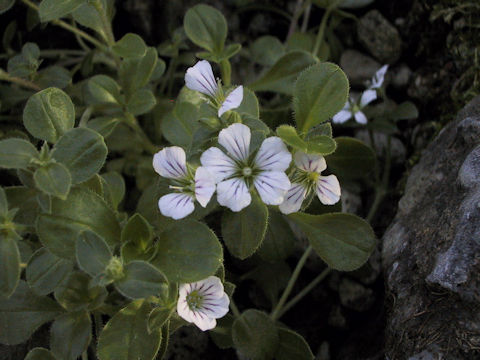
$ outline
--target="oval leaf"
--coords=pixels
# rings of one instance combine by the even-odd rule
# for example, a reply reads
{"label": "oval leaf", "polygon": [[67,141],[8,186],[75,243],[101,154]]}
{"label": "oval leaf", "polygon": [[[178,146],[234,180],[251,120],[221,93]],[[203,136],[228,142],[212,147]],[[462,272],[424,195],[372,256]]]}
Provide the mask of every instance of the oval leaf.
{"label": "oval leaf", "polygon": [[72,184],[77,184],[89,179],[101,169],[106,159],[108,151],[107,147],[102,136],[93,130],[85,128],[75,128],[64,134],[58,141],[54,148],[52,155],[53,158],[67,167],[71,175],[72,180]]}
{"label": "oval leaf", "polygon": [[162,297],[162,295],[167,293],[168,289],[168,285],[166,277],[156,268],[148,263],[143,261],[132,261],[124,267],[125,277],[115,282],[116,289],[123,295],[132,299],[138,299],[145,298],[152,296]]}
{"label": "oval leaf", "polygon": [[81,233],[76,241],[76,259],[78,264],[81,269],[93,277],[103,272],[113,256],[106,242],[94,232],[88,230]]}
{"label": "oval leaf", "polygon": [[243,260],[253,254],[261,244],[264,238],[267,229],[268,211],[267,206],[262,202],[258,196],[252,196],[252,202],[249,206],[238,212],[225,211],[222,220],[222,234],[225,244],[232,255]]}
{"label": "oval leaf", "polygon": [[146,52],[147,48],[145,43],[143,39],[139,35],[131,33],[128,33],[113,45],[112,50],[119,56],[125,58],[139,58],[144,56]]}
{"label": "oval leaf", "polygon": [[57,19],[67,15],[72,12],[86,1],[84,0],[43,0],[40,4],[38,10],[41,22],[45,22]]}
{"label": "oval leaf", "polygon": [[299,76],[295,86],[293,102],[294,104],[295,118],[298,130],[305,133],[312,127],[326,121],[341,110],[344,106],[348,98],[349,84],[346,76],[343,72],[337,65],[330,63],[321,63],[310,67]]}
{"label": "oval leaf", "polygon": [[161,337],[160,328],[151,332],[148,331],[148,318],[151,308],[147,303],[142,300],[133,301],[133,302],[121,310],[108,321],[99,337],[97,355],[100,360],[153,360],[160,347]]}
{"label": "oval leaf", "polygon": [[0,0],[0,14],[2,14],[7,11],[14,5],[15,1],[16,0]]}
{"label": "oval leaf", "polygon": [[23,114],[23,122],[26,129],[35,137],[53,143],[57,141],[59,137],[74,126],[75,116],[75,111],[74,106],[69,96],[61,90],[57,88],[48,88],[31,96],[27,102]]}
{"label": "oval leaf", "polygon": [[34,179],[36,187],[47,195],[51,195],[59,198],[65,200],[70,190],[71,182],[72,181],[71,176],[67,168],[63,164],[59,163],[51,163],[39,168],[35,171],[34,175]]}
{"label": "oval leaf", "polygon": [[16,288],[20,278],[21,269],[20,266],[20,255],[15,238],[7,233],[7,234],[0,233],[0,297],[8,298],[12,295]]}
{"label": "oval leaf", "polygon": [[167,277],[172,282],[189,283],[201,280],[213,275],[223,260],[222,247],[214,233],[205,225],[197,221],[188,219],[177,221],[160,235],[160,239],[158,242],[158,253],[151,263],[158,267]]}
{"label": "oval leaf", "polygon": [[27,169],[29,166],[32,159],[38,157],[38,152],[36,148],[29,142],[25,140],[16,138],[11,138],[0,141],[0,168],[15,169]]}
{"label": "oval leaf", "polygon": [[55,298],[59,304],[69,311],[93,310],[102,305],[108,294],[107,290],[103,287],[99,286],[93,286],[89,276],[81,272],[77,271],[78,272],[72,272],[66,280],[55,290],[54,295]]}
{"label": "oval leaf", "polygon": [[57,360],[53,354],[48,350],[43,348],[38,347],[31,350],[27,355],[24,360]]}
{"label": "oval leaf", "polygon": [[351,271],[357,269],[367,261],[375,246],[376,240],[374,232],[368,223],[364,220],[355,215],[343,213],[338,213],[319,215],[310,215],[301,212],[288,215],[305,233],[308,238],[311,245],[316,252],[331,268],[342,271]]}
{"label": "oval leaf", "polygon": [[58,359],[71,360],[75,360],[87,349],[92,337],[91,330],[92,326],[90,316],[88,312],[73,312],[61,316],[54,321],[51,327],[50,347],[52,351]]}
{"label": "oval leaf", "polygon": [[309,346],[303,337],[297,333],[291,330],[284,328],[279,328],[278,331],[280,341],[275,356],[275,360],[289,360],[293,359],[298,360],[314,360],[315,357],[312,352]]}

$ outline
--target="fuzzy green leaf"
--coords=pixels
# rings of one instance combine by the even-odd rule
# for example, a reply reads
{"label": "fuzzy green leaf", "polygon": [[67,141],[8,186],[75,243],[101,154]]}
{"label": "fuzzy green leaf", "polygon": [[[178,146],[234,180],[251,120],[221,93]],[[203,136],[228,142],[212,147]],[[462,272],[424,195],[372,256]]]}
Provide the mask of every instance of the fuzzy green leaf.
{"label": "fuzzy green leaf", "polygon": [[34,179],[36,187],[47,195],[51,195],[59,198],[65,200],[70,190],[71,183],[72,181],[70,173],[64,165],[60,163],[51,163],[37,169],[34,174]]}
{"label": "fuzzy green leaf", "polygon": [[81,233],[76,241],[76,259],[78,264],[81,269],[93,277],[103,272],[112,257],[112,254],[106,242],[94,232],[88,230]]}
{"label": "fuzzy green leaf", "polygon": [[276,360],[289,360],[293,359],[298,360],[314,360],[315,357],[310,349],[309,345],[302,336],[295,332],[291,330],[284,328],[278,328],[279,340],[279,345],[276,352],[275,357]]}
{"label": "fuzzy green leaf", "polygon": [[168,290],[168,285],[166,277],[155,267],[144,261],[132,261],[125,266],[124,269],[125,276],[120,280],[119,280],[114,283],[117,290],[123,295],[132,299],[137,299],[146,298],[150,296],[156,296],[161,297],[167,294]]}
{"label": "fuzzy green leaf", "polygon": [[102,305],[108,294],[107,290],[103,287],[99,286],[93,286],[88,275],[78,271],[76,272],[72,272],[69,276],[60,286],[55,289],[54,296],[59,304],[69,311],[94,310]]}
{"label": "fuzzy green leaf", "polygon": [[45,22],[53,20],[58,19],[67,15],[72,12],[87,0],[43,0],[40,4],[38,10],[41,22]]}
{"label": "fuzzy green leaf", "polygon": [[152,110],[156,104],[156,99],[152,91],[145,89],[139,89],[134,93],[130,99],[127,104],[127,111],[131,113],[131,114],[135,116],[144,114]]}
{"label": "fuzzy green leaf", "polygon": [[0,0],[0,15],[6,12],[7,11],[14,5],[15,1],[16,0]]}
{"label": "fuzzy green leaf", "polygon": [[8,138],[10,139],[0,140],[0,168],[15,169],[27,169],[30,165],[30,163],[33,158],[37,158],[39,154],[36,148],[29,142],[23,139],[15,138]]}
{"label": "fuzzy green leaf", "polygon": [[21,272],[20,263],[20,255],[15,237],[8,233],[0,232],[0,298],[8,298],[13,294],[19,281]]}
{"label": "fuzzy green leaf", "polygon": [[82,311],[80,312],[74,312],[65,314],[55,320],[51,327],[50,347],[52,351],[58,359],[67,360],[75,360],[87,349],[92,337],[92,326],[90,316],[88,312]]}
{"label": "fuzzy green leaf", "polygon": [[112,49],[114,53],[121,57],[126,58],[139,58],[144,56],[147,50],[146,45],[144,41],[138,34],[128,33],[125,35],[113,45]]}
{"label": "fuzzy green leaf", "polygon": [[53,354],[48,350],[44,348],[37,347],[37,348],[32,349],[27,355],[24,360],[57,360]]}

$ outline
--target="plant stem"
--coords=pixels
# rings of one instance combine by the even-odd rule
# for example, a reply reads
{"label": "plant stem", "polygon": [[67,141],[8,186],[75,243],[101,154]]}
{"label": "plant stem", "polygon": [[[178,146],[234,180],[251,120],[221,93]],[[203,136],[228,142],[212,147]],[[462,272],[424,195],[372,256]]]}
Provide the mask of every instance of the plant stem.
{"label": "plant stem", "polygon": [[233,299],[233,297],[231,297],[230,300],[230,307],[235,317],[240,317],[241,315],[241,314],[238,309]]}
{"label": "plant stem", "polygon": [[328,19],[329,18],[331,13],[336,7],[339,0],[335,0],[332,4],[328,6],[325,13],[322,18],[322,19],[316,39],[314,47],[312,53],[313,55],[317,56],[317,54],[321,48],[324,39],[325,31]]}
{"label": "plant stem", "polygon": [[222,60],[220,63],[221,74],[224,86],[230,86],[231,82],[231,65],[229,60]]}
{"label": "plant stem", "polygon": [[298,21],[301,15],[302,8],[302,4],[304,0],[297,0],[292,18],[290,24],[288,32],[286,37],[286,41],[290,40],[289,39],[295,31],[297,26]]}
{"label": "plant stem", "polygon": [[86,351],[82,353],[82,360],[88,360],[88,355],[87,351]]}
{"label": "plant stem", "polygon": [[287,311],[297,303],[312,290],[327,276],[331,273],[332,269],[328,268],[322,271],[322,272],[294,297],[287,303],[285,304],[283,308],[279,313],[277,318],[281,318]]}
{"label": "plant stem", "polygon": [[301,28],[301,32],[304,33],[307,31],[309,20],[311,12],[311,6],[312,8],[311,0],[307,0],[307,6],[305,10],[304,15],[302,22]]}
{"label": "plant stem", "polygon": [[42,90],[42,88],[36,84],[32,82],[22,78],[16,77],[10,75],[6,72],[0,69],[0,82],[1,80],[17,84],[23,87],[38,91]]}
{"label": "plant stem", "polygon": [[[61,20],[56,19],[51,21],[52,24],[59,26],[83,38],[104,51],[108,50],[106,46],[90,35],[83,31],[74,27],[67,23]],[[24,4],[38,12],[38,7],[36,4],[29,0],[21,0]]]}
{"label": "plant stem", "polygon": [[127,120],[126,122],[136,133],[140,138],[142,141],[143,146],[145,151],[146,151],[153,155],[158,152],[159,148],[152,143],[139,124],[137,119],[132,115],[128,113],[125,113]]}
{"label": "plant stem", "polygon": [[287,299],[290,294],[297,279],[308,257],[313,249],[310,244],[306,249],[302,256],[299,260],[294,271],[291,276],[289,281],[278,303],[275,308],[272,312],[270,316],[273,320],[279,319],[279,315]]}

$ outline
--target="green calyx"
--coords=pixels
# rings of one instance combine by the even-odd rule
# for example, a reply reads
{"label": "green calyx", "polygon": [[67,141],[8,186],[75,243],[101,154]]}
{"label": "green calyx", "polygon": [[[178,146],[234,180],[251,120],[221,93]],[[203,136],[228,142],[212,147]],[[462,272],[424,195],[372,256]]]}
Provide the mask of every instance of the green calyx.
{"label": "green calyx", "polygon": [[110,261],[108,264],[105,269],[105,274],[108,279],[113,280],[113,281],[122,279],[124,276],[124,269],[122,260],[118,257],[115,256],[110,259]]}
{"label": "green calyx", "polygon": [[200,308],[202,307],[204,300],[204,296],[199,293],[198,290],[194,290],[186,296],[186,300],[190,310],[195,311]]}

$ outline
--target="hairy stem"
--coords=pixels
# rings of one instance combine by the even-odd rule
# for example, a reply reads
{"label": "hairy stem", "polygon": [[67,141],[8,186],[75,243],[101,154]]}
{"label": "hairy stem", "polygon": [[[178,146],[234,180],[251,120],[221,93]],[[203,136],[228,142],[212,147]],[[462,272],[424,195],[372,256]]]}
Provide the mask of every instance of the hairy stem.
{"label": "hairy stem", "polygon": [[0,82],[1,80],[17,84],[23,87],[37,91],[43,90],[42,89],[42,88],[36,84],[28,80],[22,78],[16,77],[10,75],[6,72],[0,69]]}

